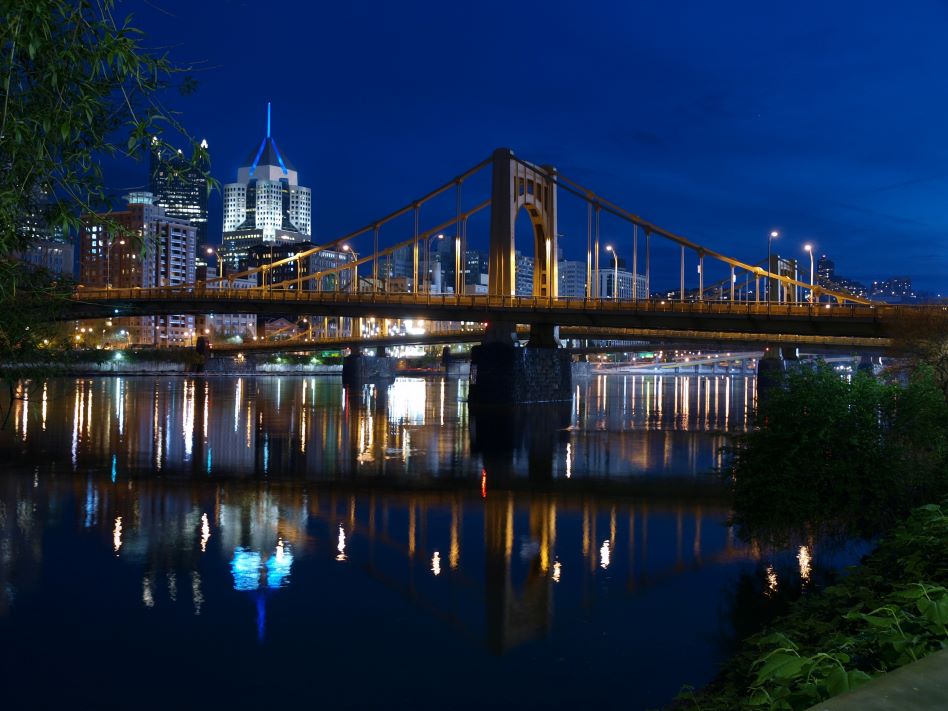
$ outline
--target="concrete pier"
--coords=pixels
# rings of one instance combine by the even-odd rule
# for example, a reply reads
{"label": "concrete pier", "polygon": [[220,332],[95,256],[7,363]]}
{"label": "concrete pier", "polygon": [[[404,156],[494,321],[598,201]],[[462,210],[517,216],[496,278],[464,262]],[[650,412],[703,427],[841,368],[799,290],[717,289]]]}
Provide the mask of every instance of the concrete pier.
{"label": "concrete pier", "polygon": [[768,392],[783,385],[786,368],[782,352],[778,349],[772,347],[767,349],[763,357],[758,360],[757,369],[757,385],[758,401],[766,397]]}
{"label": "concrete pier", "polygon": [[471,356],[469,403],[479,405],[493,405],[569,401],[572,395],[571,354],[557,343],[555,327],[532,327],[530,340],[524,348],[518,344],[515,331],[510,324],[497,324],[490,327],[483,343],[472,348]]}
{"label": "concrete pier", "polygon": [[354,352],[344,358],[342,372],[343,383],[347,385],[353,385],[372,381],[394,379],[395,375],[395,361],[387,356],[369,356],[360,352]]}

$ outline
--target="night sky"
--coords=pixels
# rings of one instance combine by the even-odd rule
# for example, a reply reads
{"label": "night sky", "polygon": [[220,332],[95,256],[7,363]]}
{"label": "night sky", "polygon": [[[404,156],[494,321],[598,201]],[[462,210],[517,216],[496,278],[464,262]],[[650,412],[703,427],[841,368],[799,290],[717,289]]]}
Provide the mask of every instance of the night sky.
{"label": "night sky", "polygon": [[[223,183],[235,180],[237,167],[264,136],[266,101],[273,101],[273,135],[313,192],[313,241],[322,242],[383,216],[488,156],[495,147],[508,146],[526,160],[550,165],[655,223],[738,258],[757,262],[765,256],[770,229],[782,231],[777,251],[806,260],[801,246],[809,240],[835,260],[839,274],[865,281],[906,273],[923,290],[944,291],[948,225],[948,3],[931,0],[839,2],[476,2],[251,2],[151,0],[119,3],[119,14],[132,13],[152,46],[168,46],[178,62],[200,62],[198,91],[190,96],[168,95],[166,104],[182,112],[185,127],[210,143],[214,176]],[[585,247],[585,213],[564,208],[559,225],[567,257],[579,258]],[[112,186],[120,189],[147,181],[143,163],[111,169]],[[627,253],[628,228],[609,222],[602,231]],[[676,283],[677,263],[654,270],[653,286]],[[220,241],[220,194],[211,199],[211,235]]]}

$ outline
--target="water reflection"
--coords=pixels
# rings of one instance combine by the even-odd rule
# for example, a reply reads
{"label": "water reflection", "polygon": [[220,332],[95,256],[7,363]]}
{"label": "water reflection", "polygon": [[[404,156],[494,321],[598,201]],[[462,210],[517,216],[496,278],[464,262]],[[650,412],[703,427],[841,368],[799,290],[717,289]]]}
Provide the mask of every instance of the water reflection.
{"label": "water reflection", "polygon": [[[98,640],[121,634],[130,656],[174,651],[199,637],[211,670],[264,645],[275,645],[291,657],[332,629],[341,660],[396,637],[410,654],[389,649],[386,664],[398,678],[410,679],[422,664],[453,684],[462,683],[460,669],[443,665],[441,659],[464,659],[465,673],[487,674],[490,656],[526,653],[517,663],[582,690],[588,658],[623,660],[640,655],[632,681],[645,691],[628,708],[656,706],[668,700],[683,681],[701,682],[723,654],[715,643],[722,593],[730,579],[762,569],[766,561],[756,546],[739,544],[724,523],[727,511],[708,501],[654,500],[585,491],[491,491],[485,500],[478,491],[447,486],[405,491],[290,482],[130,479],[113,483],[108,476],[63,473],[51,468],[0,478],[0,634],[18,649],[38,651],[48,638],[42,631],[94,624]],[[669,638],[691,639],[687,650],[643,644],[660,630]],[[143,684],[148,666],[126,667],[117,684]],[[342,665],[320,658],[328,674],[346,674]],[[374,699],[350,691],[346,703],[371,704]],[[776,568],[768,563],[759,585],[766,591]],[[529,683],[537,702],[552,701]],[[87,609],[107,608],[108,615],[88,615]],[[4,669],[29,674],[25,664]],[[74,653],[67,644],[53,656]]]}
{"label": "water reflection", "polygon": [[532,480],[698,474],[718,468],[727,433],[746,428],[748,403],[753,401],[753,378],[717,376],[697,377],[627,376],[597,376],[577,384],[573,402],[556,406],[469,413],[466,404],[467,382],[453,379],[399,378],[387,387],[367,385],[360,389],[344,388],[336,378],[147,378],[55,379],[44,383],[39,397],[17,399],[14,405],[13,427],[18,445],[13,447],[9,432],[0,433],[0,447],[15,452],[21,464],[67,457],[74,472],[110,461],[115,476],[142,471],[237,475],[290,475],[314,479],[364,477],[463,477],[480,475],[482,467],[494,483],[525,475]]}
{"label": "water reflection", "polygon": [[[30,660],[46,658],[65,674],[62,686],[76,696],[96,694],[94,663],[119,639],[123,650],[109,678],[117,693],[152,689],[154,705],[181,702],[155,686],[151,662],[201,650],[202,690],[190,702],[245,705],[272,702],[273,687],[263,675],[249,675],[235,688],[232,671],[240,664],[271,666],[277,649],[282,679],[310,679],[315,663],[329,680],[328,704],[366,706],[413,698],[421,674],[445,700],[494,704],[489,684],[471,684],[470,679],[491,678],[524,704],[602,705],[615,700],[615,689],[588,685],[591,658],[606,676],[627,678],[637,696],[623,700],[627,709],[655,707],[666,703],[683,683],[707,680],[720,658],[722,596],[740,573],[755,575],[757,599],[765,599],[764,557],[757,546],[736,543],[721,502],[686,485],[717,465],[727,432],[744,428],[748,380],[603,376],[578,383],[574,401],[555,407],[468,412],[465,382],[447,379],[398,379],[389,387],[344,388],[336,378],[122,378],[51,380],[16,406],[12,430],[0,435],[0,450],[10,465],[0,481],[0,637],[20,652],[2,668],[30,689],[47,689]],[[671,482],[661,495],[644,495],[633,486],[639,480]],[[366,685],[364,665],[351,662],[372,656],[379,683]],[[647,641],[661,637],[694,641],[659,649]],[[18,706],[44,705],[24,696]]]}

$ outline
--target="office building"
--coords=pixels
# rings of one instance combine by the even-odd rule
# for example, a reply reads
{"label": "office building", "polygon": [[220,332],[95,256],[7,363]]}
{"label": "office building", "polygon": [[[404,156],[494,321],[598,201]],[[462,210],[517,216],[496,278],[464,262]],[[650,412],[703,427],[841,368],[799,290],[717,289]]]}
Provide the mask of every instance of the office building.
{"label": "office building", "polygon": [[299,185],[297,171],[286,155],[282,153],[270,132],[270,108],[268,103],[266,134],[258,146],[251,151],[238,171],[236,182],[224,185],[223,194],[223,245],[222,256],[235,268],[243,268],[247,258],[247,250],[259,244],[281,243],[288,244],[310,241],[312,204],[310,189]]}
{"label": "office building", "polygon": [[562,298],[585,298],[587,295],[586,290],[587,266],[585,262],[569,260],[561,260],[558,265],[558,276],[559,280],[558,289],[558,296]]}
{"label": "office building", "polygon": [[520,296],[531,296],[533,293],[534,257],[524,255],[518,250],[515,254],[515,295]]}
{"label": "office building", "polygon": [[164,152],[157,139],[153,139],[150,157],[150,191],[153,195],[153,205],[163,208],[166,216],[186,220],[196,227],[198,243],[204,244],[207,239],[207,210],[209,165],[206,152],[208,145],[205,139],[201,141],[199,152],[190,161],[185,158],[181,150],[168,153]]}
{"label": "office building", "polygon": [[645,275],[637,274],[634,279],[632,273],[621,268],[617,269],[600,269],[599,276],[599,297],[603,299],[616,300],[616,281],[618,285],[618,300],[625,301],[636,299],[643,300],[647,298]]}
{"label": "office building", "polygon": [[[155,206],[151,192],[137,192],[127,196],[127,210],[101,214],[86,218],[79,237],[80,264],[79,281],[86,287],[145,288],[190,284],[195,282],[196,227],[185,220],[166,216],[163,208]],[[162,346],[191,344],[194,338],[194,316],[171,315],[156,317],[129,317],[113,319],[115,328],[126,331],[128,344]]]}
{"label": "office building", "polygon": [[479,286],[488,274],[488,264],[489,262],[487,253],[474,249],[465,251],[464,284]]}

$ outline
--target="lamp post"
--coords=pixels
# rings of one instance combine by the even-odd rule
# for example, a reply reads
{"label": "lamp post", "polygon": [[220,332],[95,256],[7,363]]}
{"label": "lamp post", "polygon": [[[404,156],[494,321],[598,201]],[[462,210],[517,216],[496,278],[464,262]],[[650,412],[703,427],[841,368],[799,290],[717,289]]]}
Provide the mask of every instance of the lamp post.
{"label": "lamp post", "polygon": [[772,263],[771,260],[771,249],[772,241],[780,236],[777,231],[772,231],[768,238],[768,249],[767,270],[768,274],[767,281],[767,297],[768,305],[772,300],[772,294],[771,287],[774,279],[770,276]]}
{"label": "lamp post", "polygon": [[813,248],[811,244],[804,245],[804,250],[809,254],[810,260],[810,296],[809,300],[811,304],[815,302],[814,281],[814,259]]}
{"label": "lamp post", "polygon": [[[351,254],[353,262],[358,260],[358,253],[353,250],[347,243],[341,247],[343,251]],[[353,270],[353,277],[352,281],[355,285],[355,291],[358,291],[358,267],[354,265]],[[354,290],[353,289],[353,285],[354,284],[350,283],[350,291]]]}
{"label": "lamp post", "polygon": [[614,259],[614,282],[613,286],[614,296],[614,301],[618,301],[618,262],[617,253],[612,245],[606,245],[606,251],[611,252]]}

